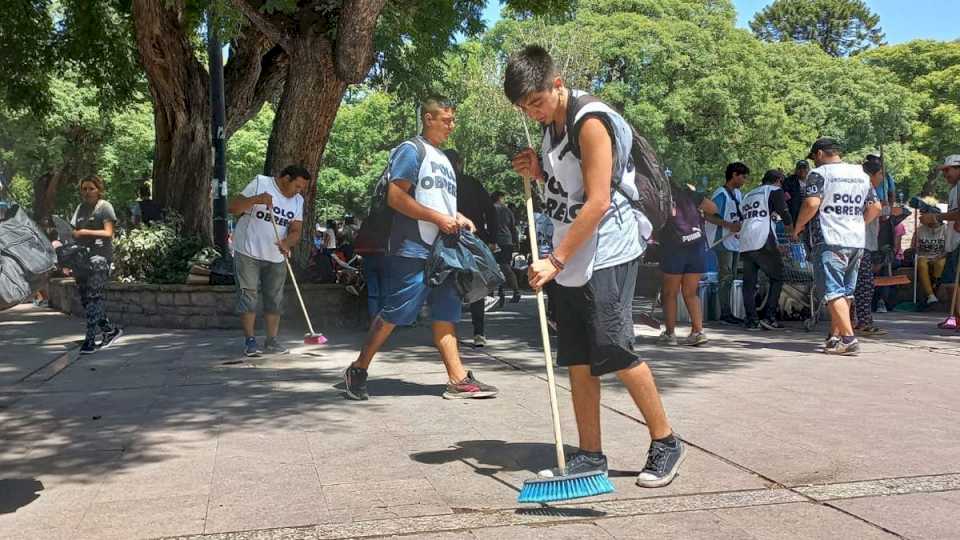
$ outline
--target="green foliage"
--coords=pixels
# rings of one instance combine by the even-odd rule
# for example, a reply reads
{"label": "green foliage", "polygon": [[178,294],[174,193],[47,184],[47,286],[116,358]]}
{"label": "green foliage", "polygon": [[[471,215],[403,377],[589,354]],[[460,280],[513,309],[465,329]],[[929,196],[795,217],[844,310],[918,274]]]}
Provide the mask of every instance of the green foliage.
{"label": "green foliage", "polygon": [[275,115],[273,107],[266,104],[255,117],[240,129],[233,134],[227,142],[227,177],[231,196],[240,193],[245,186],[258,174],[262,174],[269,138]]}
{"label": "green foliage", "polygon": [[125,209],[138,199],[138,192],[140,185],[151,177],[154,148],[154,128],[152,107],[149,102],[141,101],[110,117],[111,131],[108,141],[104,146],[99,169],[106,183],[110,198],[116,209]]}
{"label": "green foliage", "polygon": [[797,41],[818,44],[826,53],[836,57],[854,55],[871,47],[883,44],[884,34],[879,25],[879,16],[873,13],[863,0],[776,0],[755,15],[749,26],[761,40],[774,42]]}
{"label": "green foliage", "polygon": [[214,249],[205,246],[199,237],[185,237],[182,233],[182,218],[171,212],[164,221],[155,223],[141,228],[133,229],[115,241],[114,248],[114,261],[117,278],[121,281],[134,281],[161,284],[183,284],[192,265],[202,262],[206,263],[219,256]]}

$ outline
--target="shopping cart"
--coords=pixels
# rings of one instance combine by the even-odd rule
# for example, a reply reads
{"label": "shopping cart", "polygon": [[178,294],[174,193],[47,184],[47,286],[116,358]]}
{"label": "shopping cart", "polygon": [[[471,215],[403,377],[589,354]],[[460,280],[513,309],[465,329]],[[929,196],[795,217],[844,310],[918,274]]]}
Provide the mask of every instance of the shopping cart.
{"label": "shopping cart", "polygon": [[[809,259],[806,245],[801,241],[793,241],[785,233],[779,233],[777,237],[779,250],[783,261],[783,286],[778,300],[780,313],[789,319],[794,319],[802,318],[805,330],[810,331],[815,327],[820,318],[823,306],[822,293],[816,290],[815,281],[813,272],[814,266]],[[758,309],[763,309],[769,300],[769,283],[764,274],[761,285],[764,297],[758,304]]]}

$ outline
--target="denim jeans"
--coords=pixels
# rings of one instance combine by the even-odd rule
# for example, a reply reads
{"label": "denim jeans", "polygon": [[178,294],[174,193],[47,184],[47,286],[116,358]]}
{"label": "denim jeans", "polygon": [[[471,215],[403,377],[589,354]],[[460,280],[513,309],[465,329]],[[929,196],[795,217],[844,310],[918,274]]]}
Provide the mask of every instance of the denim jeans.
{"label": "denim jeans", "polygon": [[820,245],[815,248],[815,258],[814,262],[817,266],[815,274],[818,290],[823,291],[825,303],[844,297],[853,299],[855,291],[863,249],[824,245]]}

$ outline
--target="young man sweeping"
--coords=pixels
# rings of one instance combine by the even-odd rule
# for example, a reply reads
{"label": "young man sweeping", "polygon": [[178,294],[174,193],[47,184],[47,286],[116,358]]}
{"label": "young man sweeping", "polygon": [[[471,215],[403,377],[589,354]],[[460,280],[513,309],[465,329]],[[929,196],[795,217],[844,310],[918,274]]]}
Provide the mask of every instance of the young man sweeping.
{"label": "young man sweeping", "polygon": [[[545,181],[545,212],[554,224],[553,252],[529,268],[530,285],[536,290],[555,280],[557,284],[558,364],[568,367],[579,438],[579,452],[568,457],[565,473],[569,475],[607,471],[607,459],[602,450],[600,424],[600,376],[613,373],[624,383],[647,422],[651,440],[646,464],[636,483],[644,487],[660,487],[672,482],[685,456],[685,446],[673,435],[649,366],[633,351],[632,299],[643,247],[639,235],[640,224],[627,197],[637,197],[630,153],[632,139],[631,128],[621,116],[605,104],[593,102],[580,109],[571,126],[566,125],[567,110],[582,93],[566,88],[550,56],[542,47],[530,45],[511,58],[506,69],[504,91],[509,100],[531,118],[545,126],[540,157],[529,147],[513,158],[513,169],[523,177]],[[579,132],[580,159],[568,150],[568,127]],[[544,477],[558,477],[560,470],[541,471]]]}

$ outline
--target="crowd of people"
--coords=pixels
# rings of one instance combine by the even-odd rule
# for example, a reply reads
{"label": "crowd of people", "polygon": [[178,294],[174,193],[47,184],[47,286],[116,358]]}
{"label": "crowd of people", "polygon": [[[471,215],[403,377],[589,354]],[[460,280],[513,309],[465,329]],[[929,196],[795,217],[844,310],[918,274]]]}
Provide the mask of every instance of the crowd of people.
{"label": "crowd of people", "polygon": [[[869,155],[860,163],[845,163],[840,142],[819,137],[789,177],[779,170],[766,170],[757,187],[743,194],[752,170],[742,161],[727,165],[723,184],[710,196],[672,182],[673,208],[664,226],[657,231],[638,207],[637,169],[631,160],[633,130],[619,113],[600,101],[573,107],[586,94],[566,87],[549,54],[538,46],[527,46],[511,58],[505,70],[504,93],[514,106],[544,127],[539,151],[527,147],[511,159],[514,172],[539,182],[541,196],[534,201],[537,257],[523,265],[530,288],[547,292],[550,324],[557,336],[557,365],[568,367],[580,449],[567,458],[566,474],[607,471],[600,430],[600,376],[614,374],[626,387],[645,420],[652,443],[637,485],[656,488],[672,481],[685,457],[685,447],[674,435],[648,364],[635,349],[633,299],[641,262],[649,243],[658,245],[665,328],[657,344],[703,346],[706,306],[701,305],[701,278],[715,266],[720,321],[753,330],[781,330],[778,306],[788,263],[808,264],[816,292],[831,317],[823,352],[849,356],[859,351],[857,336],[882,334],[871,315],[882,303],[892,307],[894,299],[875,291],[874,273],[901,258],[897,226],[908,211],[895,204],[895,187],[879,155]],[[346,394],[352,400],[369,400],[367,382],[373,361],[396,327],[414,324],[426,306],[433,339],[447,376],[444,399],[491,398],[499,389],[481,381],[460,355],[456,329],[463,303],[451,279],[430,287],[424,274],[432,246],[440,235],[469,230],[490,247],[506,280],[491,296],[470,304],[475,347],[486,345],[484,316],[491,308],[522,300],[514,254],[524,254],[522,232],[527,216],[505,203],[504,192],[488,193],[483,183],[465,173],[458,152],[442,148],[455,128],[456,106],[438,95],[421,102],[422,132],[392,149],[386,171],[385,204],[390,208],[388,238],[381,244],[371,243],[362,226],[349,214],[339,223],[329,220],[314,231],[316,254],[341,257],[346,265],[362,257],[371,326],[358,356],[343,372]],[[302,236],[305,189],[313,179],[305,168],[290,164],[275,177],[258,176],[228,202],[236,221],[232,244],[239,317],[247,356],[288,352],[278,340],[287,270],[285,261]],[[83,355],[110,345],[123,333],[105,314],[103,292],[110,273],[116,212],[104,198],[103,180],[92,176],[79,184],[82,201],[71,219],[73,239],[89,249],[83,272],[76,274],[87,319]],[[919,283],[926,303],[937,302],[932,280],[954,275],[960,250],[960,155],[952,155],[940,167],[951,189],[946,212],[924,211],[913,241]],[[162,218],[147,189],[133,219],[144,224]],[[687,307],[692,331],[681,339],[676,333],[679,301]],[[256,305],[262,305],[267,335],[261,346],[254,335]],[[765,304],[756,305],[761,275],[765,276]],[[957,328],[956,309],[941,327]]]}

